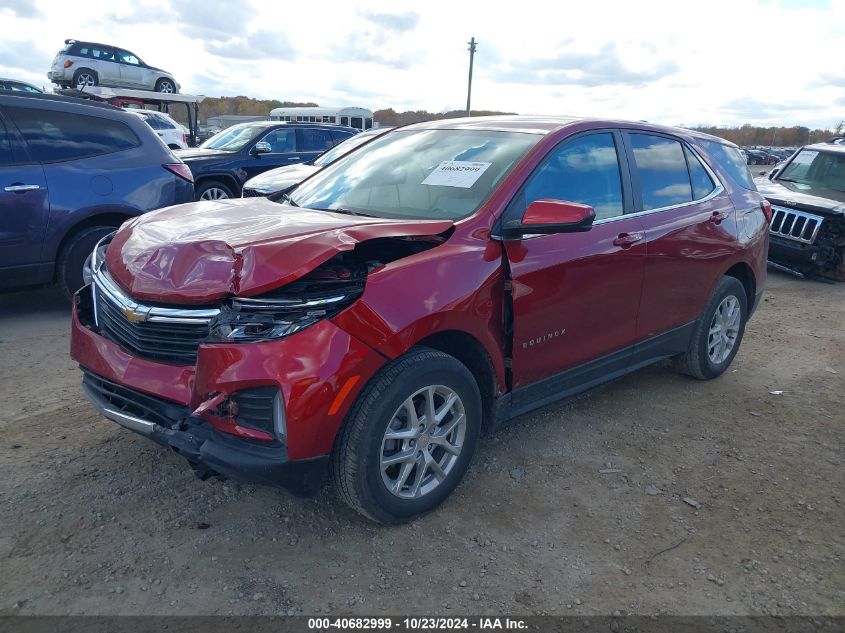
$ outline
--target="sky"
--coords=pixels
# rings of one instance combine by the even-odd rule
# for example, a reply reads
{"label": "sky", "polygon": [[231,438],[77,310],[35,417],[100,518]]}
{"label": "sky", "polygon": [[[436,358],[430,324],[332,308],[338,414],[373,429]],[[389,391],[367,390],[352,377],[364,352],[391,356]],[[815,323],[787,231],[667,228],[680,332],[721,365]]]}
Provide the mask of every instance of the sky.
{"label": "sky", "polygon": [[318,102],[322,106],[356,105],[376,109],[445,111],[465,108],[470,36],[477,39],[472,97],[473,109],[645,120],[673,125],[801,125],[830,128],[845,117],[845,0],[738,0],[612,1],[512,0],[411,2],[372,0],[361,2],[266,0],[135,0],[123,3],[56,0],[0,0],[0,76],[15,77],[48,87],[46,71],[67,37],[117,45],[132,51],[149,64],[172,72],[186,93]]}

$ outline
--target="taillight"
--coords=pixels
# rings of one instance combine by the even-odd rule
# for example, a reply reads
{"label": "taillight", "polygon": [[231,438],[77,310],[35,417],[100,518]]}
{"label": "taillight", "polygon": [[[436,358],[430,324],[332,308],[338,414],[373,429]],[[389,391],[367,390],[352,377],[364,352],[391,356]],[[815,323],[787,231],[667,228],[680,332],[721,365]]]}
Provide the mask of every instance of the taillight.
{"label": "taillight", "polygon": [[66,60],[64,63],[64,68],[69,68],[73,65],[73,61],[69,60]]}
{"label": "taillight", "polygon": [[184,145],[187,145],[187,136],[183,131],[182,136],[182,141]]}
{"label": "taillight", "polygon": [[767,224],[770,223],[773,215],[772,207],[771,203],[767,200],[763,200],[760,204],[766,218]]}
{"label": "taillight", "polygon": [[183,163],[175,163],[173,164],[164,164],[163,167],[174,174],[193,184],[194,179],[189,167]]}

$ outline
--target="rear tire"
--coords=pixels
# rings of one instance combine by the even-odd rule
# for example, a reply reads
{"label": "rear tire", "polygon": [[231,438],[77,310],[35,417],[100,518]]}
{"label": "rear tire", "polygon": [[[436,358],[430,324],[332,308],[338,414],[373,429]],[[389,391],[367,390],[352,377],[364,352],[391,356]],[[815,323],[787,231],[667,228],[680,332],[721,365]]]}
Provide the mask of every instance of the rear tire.
{"label": "rear tire", "polygon": [[73,80],[73,87],[78,90],[83,90],[86,88],[96,86],[98,85],[98,77],[95,71],[85,68],[81,68],[74,73]]}
{"label": "rear tire", "polygon": [[69,298],[84,285],[83,276],[83,269],[85,262],[99,240],[106,235],[114,231],[116,227],[103,225],[90,227],[81,230],[69,238],[62,248],[57,261],[56,270],[56,276],[58,284]]}
{"label": "rear tire", "polygon": [[730,365],[737,353],[742,340],[748,315],[748,301],[745,289],[741,282],[734,277],[724,276],[719,282],[701,316],[695,326],[687,351],[673,359],[677,370],[700,380],[714,379],[724,373]]}
{"label": "rear tire", "polygon": [[389,363],[371,380],[358,397],[336,439],[332,459],[332,476],[338,494],[350,507],[373,521],[390,524],[406,522],[433,510],[448,497],[464,476],[477,445],[481,427],[481,399],[475,379],[466,367],[453,357],[439,351],[420,347]]}
{"label": "rear tire", "polygon": [[211,180],[206,180],[196,187],[195,192],[195,201],[208,200],[212,201],[231,198],[235,197],[230,187],[219,181]]}

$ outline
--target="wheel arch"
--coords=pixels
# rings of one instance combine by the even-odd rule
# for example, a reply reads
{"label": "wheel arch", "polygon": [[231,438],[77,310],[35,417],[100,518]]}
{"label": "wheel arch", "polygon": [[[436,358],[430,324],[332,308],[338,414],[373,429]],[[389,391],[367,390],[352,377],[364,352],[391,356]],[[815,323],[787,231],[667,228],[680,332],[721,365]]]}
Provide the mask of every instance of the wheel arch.
{"label": "wheel arch", "polygon": [[194,184],[195,192],[204,183],[208,181],[218,181],[230,187],[234,197],[238,197],[241,193],[241,187],[233,175],[223,172],[218,173],[200,174],[195,180]]}
{"label": "wheel arch", "polygon": [[67,243],[80,231],[96,226],[104,226],[106,225],[118,227],[127,220],[137,216],[137,214],[124,213],[113,211],[94,214],[87,217],[74,224],[65,231],[53,255],[53,281],[57,279],[59,256]]}
{"label": "wheel arch", "polygon": [[732,266],[725,272],[723,276],[728,276],[736,278],[742,284],[745,289],[749,313],[753,311],[756,296],[757,282],[753,270],[750,265],[744,262],[738,262]]}
{"label": "wheel arch", "polygon": [[453,357],[466,366],[475,379],[482,400],[482,429],[487,430],[491,428],[494,420],[495,404],[497,395],[495,371],[490,356],[482,343],[475,337],[467,332],[459,330],[444,330],[430,335],[416,342],[414,347],[421,346],[430,348],[440,351]]}

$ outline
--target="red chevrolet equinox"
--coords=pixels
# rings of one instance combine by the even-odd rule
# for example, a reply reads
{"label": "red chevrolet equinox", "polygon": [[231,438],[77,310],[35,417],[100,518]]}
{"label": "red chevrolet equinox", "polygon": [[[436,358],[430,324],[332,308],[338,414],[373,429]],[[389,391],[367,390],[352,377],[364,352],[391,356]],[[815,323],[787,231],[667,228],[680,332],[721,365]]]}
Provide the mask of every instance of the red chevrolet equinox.
{"label": "red chevrolet equinox", "polygon": [[82,367],[85,392],[102,415],[183,455],[199,475],[284,487],[297,495],[314,494],[328,472],[342,498],[368,518],[385,523],[403,522],[433,509],[451,493],[466,472],[482,432],[526,412],[669,357],[681,371],[701,380],[719,377],[732,362],[764,286],[770,207],[756,190],[738,148],[720,139],[683,129],[619,121],[529,117],[493,117],[423,123],[388,132],[317,173],[280,198],[201,202],[172,207],[132,219],[98,245],[89,262],[92,282],[76,294],[71,353]]}

